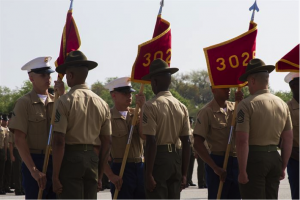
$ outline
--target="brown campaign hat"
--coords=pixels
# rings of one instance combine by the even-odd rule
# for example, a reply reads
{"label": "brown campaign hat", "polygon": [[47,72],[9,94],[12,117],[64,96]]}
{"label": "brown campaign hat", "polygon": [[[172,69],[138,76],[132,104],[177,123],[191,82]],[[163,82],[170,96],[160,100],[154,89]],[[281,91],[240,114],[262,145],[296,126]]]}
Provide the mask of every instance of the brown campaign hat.
{"label": "brown campaign hat", "polygon": [[239,79],[242,83],[243,82],[247,81],[247,77],[251,74],[257,73],[260,72],[266,72],[271,73],[275,68],[275,66],[273,65],[265,65],[265,64],[261,59],[255,58],[251,60],[250,60],[247,66],[245,73],[240,76]]}
{"label": "brown campaign hat", "polygon": [[177,73],[176,72],[180,69],[176,68],[170,68],[166,62],[161,59],[157,59],[153,61],[152,61],[151,65],[150,63],[149,74],[142,77],[142,80],[150,80],[152,76],[158,73],[167,72],[171,74]]}
{"label": "brown campaign hat", "polygon": [[60,65],[56,68],[56,72],[63,74],[65,74],[66,69],[71,66],[74,67],[86,67],[90,70],[94,68],[98,65],[96,62],[87,60],[87,58],[82,52],[77,50],[78,51],[71,51],[66,58],[64,64]]}

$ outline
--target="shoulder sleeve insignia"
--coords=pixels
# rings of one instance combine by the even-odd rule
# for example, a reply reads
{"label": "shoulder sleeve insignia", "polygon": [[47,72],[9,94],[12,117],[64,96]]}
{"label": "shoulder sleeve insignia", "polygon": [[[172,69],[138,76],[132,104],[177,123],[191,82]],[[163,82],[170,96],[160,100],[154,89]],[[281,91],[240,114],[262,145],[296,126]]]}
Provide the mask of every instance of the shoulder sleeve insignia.
{"label": "shoulder sleeve insignia", "polygon": [[242,109],[240,110],[239,111],[237,117],[237,123],[243,123],[244,121],[244,115],[245,115]]}
{"label": "shoulder sleeve insignia", "polygon": [[61,116],[58,110],[56,110],[55,118],[55,122],[59,122],[60,120],[60,116]]}
{"label": "shoulder sleeve insignia", "polygon": [[147,122],[148,117],[143,113],[143,123],[146,124]]}

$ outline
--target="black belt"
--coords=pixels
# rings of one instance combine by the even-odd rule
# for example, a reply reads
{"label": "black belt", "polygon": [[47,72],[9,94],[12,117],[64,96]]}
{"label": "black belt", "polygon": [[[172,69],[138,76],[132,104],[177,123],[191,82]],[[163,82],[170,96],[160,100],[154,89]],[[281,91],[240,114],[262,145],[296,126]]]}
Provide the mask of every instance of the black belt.
{"label": "black belt", "polygon": [[277,145],[269,145],[263,146],[253,145],[249,145],[249,152],[252,152],[250,151],[255,152],[253,151],[258,152],[270,152],[277,151]]}
{"label": "black belt", "polygon": [[92,151],[94,149],[94,145],[88,144],[81,144],[67,145],[66,143],[65,147],[65,151]]}
{"label": "black belt", "polygon": [[[225,156],[226,152],[224,151],[212,151],[211,154],[221,156]],[[236,157],[237,157],[237,156],[236,152],[231,152],[230,151],[229,156]]]}
{"label": "black belt", "polygon": [[168,144],[166,145],[157,145],[157,152],[171,152],[169,153],[173,152],[176,152],[176,149],[175,144]]}
{"label": "black belt", "polygon": [[29,149],[30,153],[33,154],[45,154],[45,150],[31,149]]}
{"label": "black belt", "polygon": [[[125,162],[130,163],[139,163],[144,162],[144,158],[140,157],[136,158],[127,158],[127,161]],[[113,161],[115,163],[122,163],[123,159],[124,158],[114,158]]]}

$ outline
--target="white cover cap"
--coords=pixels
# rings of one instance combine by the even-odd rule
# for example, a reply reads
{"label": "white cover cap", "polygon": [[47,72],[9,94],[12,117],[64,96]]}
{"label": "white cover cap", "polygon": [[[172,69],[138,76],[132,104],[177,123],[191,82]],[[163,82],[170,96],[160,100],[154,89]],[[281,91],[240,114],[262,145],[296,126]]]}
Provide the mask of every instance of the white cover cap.
{"label": "white cover cap", "polygon": [[290,72],[289,75],[288,73],[284,79],[286,83],[288,83],[294,79],[294,78],[298,78],[299,77],[299,73],[297,72]]}
{"label": "white cover cap", "polygon": [[53,69],[52,71],[49,61],[53,58],[50,56],[45,56],[43,57],[38,57],[30,61],[24,65],[21,69],[23,70],[27,70],[28,74],[29,72],[42,73],[53,73],[54,71]]}
{"label": "white cover cap", "polygon": [[131,89],[132,85],[131,87],[131,78],[129,77],[122,77],[117,79],[116,79],[106,84],[104,87],[110,91],[114,91],[114,90],[119,88],[120,89],[128,87],[132,90],[132,92],[136,90]]}

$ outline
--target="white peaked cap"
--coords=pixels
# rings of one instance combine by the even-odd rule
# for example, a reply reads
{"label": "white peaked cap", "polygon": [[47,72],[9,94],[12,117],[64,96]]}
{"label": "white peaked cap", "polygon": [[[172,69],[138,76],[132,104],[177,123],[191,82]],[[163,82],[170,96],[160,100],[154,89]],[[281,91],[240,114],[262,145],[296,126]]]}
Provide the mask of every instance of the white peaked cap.
{"label": "white peaked cap", "polygon": [[285,82],[288,83],[294,79],[294,78],[298,78],[299,77],[299,73],[297,72],[290,72],[289,75],[288,73],[284,79]]}
{"label": "white peaked cap", "polygon": [[[122,77],[117,79],[116,79],[106,84],[104,87],[110,91],[114,91],[116,89],[120,88],[120,89],[125,87],[125,88],[127,87],[131,88],[131,78],[129,77]],[[133,91],[136,91],[132,89],[130,89]]]}
{"label": "white peaked cap", "polygon": [[53,58],[50,56],[45,56],[43,57],[38,57],[30,61],[24,65],[21,69],[23,70],[27,70],[28,74],[29,72],[42,73],[53,73],[54,71],[53,69],[52,71],[49,61]]}

